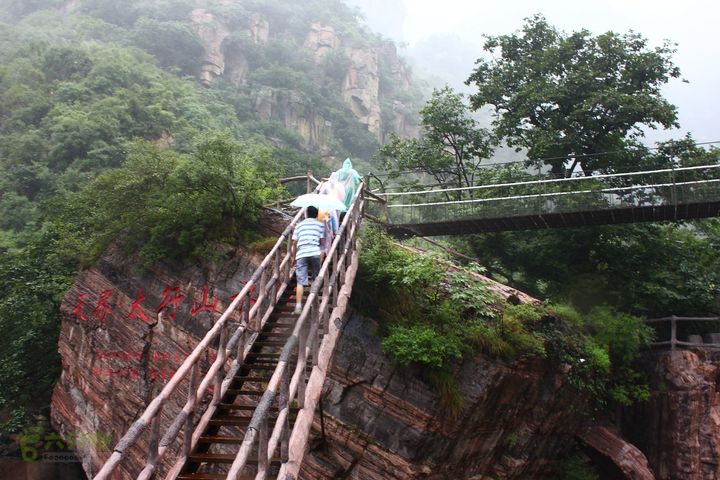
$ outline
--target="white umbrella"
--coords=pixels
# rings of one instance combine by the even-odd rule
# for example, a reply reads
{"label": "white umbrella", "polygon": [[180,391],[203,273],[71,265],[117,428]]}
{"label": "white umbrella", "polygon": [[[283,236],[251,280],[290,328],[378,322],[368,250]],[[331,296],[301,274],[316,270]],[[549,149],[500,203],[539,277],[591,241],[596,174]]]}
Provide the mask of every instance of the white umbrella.
{"label": "white umbrella", "polygon": [[347,209],[344,203],[332,196],[323,194],[309,193],[300,196],[291,202],[290,206],[304,208],[309,206],[313,206],[321,210],[329,210],[346,211]]}

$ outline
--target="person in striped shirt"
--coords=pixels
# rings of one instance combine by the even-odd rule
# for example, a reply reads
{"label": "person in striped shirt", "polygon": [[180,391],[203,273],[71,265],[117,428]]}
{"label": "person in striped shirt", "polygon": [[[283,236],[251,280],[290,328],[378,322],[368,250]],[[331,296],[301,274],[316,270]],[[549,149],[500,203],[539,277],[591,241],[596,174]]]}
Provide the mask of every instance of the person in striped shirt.
{"label": "person in striped shirt", "polygon": [[296,278],[297,282],[296,293],[296,301],[294,313],[300,315],[302,308],[302,302],[304,287],[308,285],[308,276],[309,270],[315,278],[320,270],[321,241],[324,237],[325,225],[317,219],[318,213],[318,209],[313,206],[308,206],[306,212],[306,219],[296,225],[293,234],[292,239],[295,243],[296,249]]}

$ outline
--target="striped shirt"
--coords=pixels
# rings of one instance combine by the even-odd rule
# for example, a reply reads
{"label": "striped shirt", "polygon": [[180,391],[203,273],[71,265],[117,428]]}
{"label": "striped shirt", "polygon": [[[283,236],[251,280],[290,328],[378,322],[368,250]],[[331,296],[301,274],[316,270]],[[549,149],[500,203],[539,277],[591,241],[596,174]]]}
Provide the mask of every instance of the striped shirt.
{"label": "striped shirt", "polygon": [[312,218],[307,218],[296,225],[293,234],[292,239],[297,241],[297,248],[296,259],[307,257],[320,256],[320,239],[324,237],[324,223]]}

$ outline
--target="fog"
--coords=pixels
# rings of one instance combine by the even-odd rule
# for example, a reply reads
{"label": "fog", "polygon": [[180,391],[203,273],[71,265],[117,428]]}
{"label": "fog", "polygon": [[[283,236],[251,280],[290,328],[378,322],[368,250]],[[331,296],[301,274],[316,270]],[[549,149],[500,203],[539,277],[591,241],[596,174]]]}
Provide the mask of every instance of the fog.
{"label": "fog", "polygon": [[676,78],[663,88],[664,96],[678,107],[680,131],[648,131],[647,143],[681,136],[690,131],[698,142],[720,140],[720,96],[716,93],[720,82],[720,45],[717,40],[717,26],[720,3],[703,0],[675,1],[659,0],[607,0],[603,2],[570,2],[566,0],[517,0],[501,2],[450,0],[347,0],[350,4],[358,6],[365,14],[368,24],[375,30],[405,45],[405,53],[416,63],[416,69],[437,85],[446,82],[456,88],[472,90],[462,84],[473,68],[474,59],[482,55],[483,35],[507,34],[520,29],[524,18],[541,12],[551,24],[566,32],[585,29],[597,34],[611,30],[622,34],[632,30],[645,36],[652,46],[659,46],[665,38],[678,45],[674,60],[688,84]]}

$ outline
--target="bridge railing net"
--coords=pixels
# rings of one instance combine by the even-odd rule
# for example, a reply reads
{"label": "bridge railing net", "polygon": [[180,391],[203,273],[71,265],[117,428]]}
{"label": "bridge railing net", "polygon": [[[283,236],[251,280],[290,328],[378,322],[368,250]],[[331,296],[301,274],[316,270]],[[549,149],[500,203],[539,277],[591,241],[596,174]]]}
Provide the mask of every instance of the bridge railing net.
{"label": "bridge railing net", "polygon": [[555,179],[534,177],[530,180],[514,181],[464,188],[435,188],[417,191],[396,192],[380,194],[387,200],[387,205],[376,216],[384,216],[390,224],[417,224],[471,218],[477,219],[563,213],[667,205],[679,205],[720,200],[720,164],[688,167],[656,169],[652,170]]}

